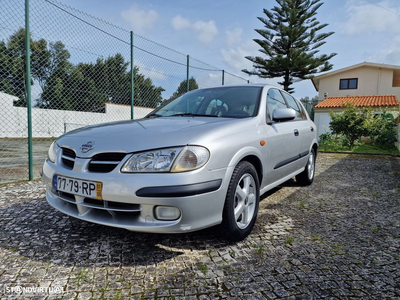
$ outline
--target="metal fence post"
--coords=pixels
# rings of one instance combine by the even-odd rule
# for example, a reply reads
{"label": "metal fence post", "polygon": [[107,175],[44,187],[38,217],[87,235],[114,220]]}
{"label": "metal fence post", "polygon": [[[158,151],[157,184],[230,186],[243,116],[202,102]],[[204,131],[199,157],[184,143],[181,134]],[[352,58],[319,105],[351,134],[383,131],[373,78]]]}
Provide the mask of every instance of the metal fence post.
{"label": "metal fence post", "polygon": [[31,96],[31,81],[30,58],[30,39],[29,16],[29,0],[25,0],[25,51],[26,59],[25,63],[26,69],[26,96],[27,108],[28,142],[28,151],[29,173],[29,181],[33,180],[33,158],[32,135],[32,119]]}
{"label": "metal fence post", "polygon": [[189,90],[189,55],[187,55],[187,80],[186,78],[187,82],[186,87],[186,92],[190,91]]}
{"label": "metal fence post", "polygon": [[222,70],[222,85],[224,85],[224,82],[225,72],[226,71]]}
{"label": "metal fence post", "polygon": [[133,44],[134,38],[133,31],[130,31],[130,47],[131,61],[130,65],[131,69],[131,94],[130,98],[131,102],[131,118],[133,121],[134,117],[134,46],[133,48],[134,42]]}

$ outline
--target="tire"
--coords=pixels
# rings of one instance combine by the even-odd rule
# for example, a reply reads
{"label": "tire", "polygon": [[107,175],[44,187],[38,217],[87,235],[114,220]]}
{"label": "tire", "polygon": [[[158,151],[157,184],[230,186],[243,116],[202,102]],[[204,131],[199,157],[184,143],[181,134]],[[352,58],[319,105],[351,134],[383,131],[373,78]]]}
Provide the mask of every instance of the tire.
{"label": "tire", "polygon": [[316,158],[315,151],[314,149],[311,149],[306,166],[304,171],[297,175],[296,174],[296,179],[297,183],[303,186],[306,186],[311,185],[314,179],[315,171],[315,162]]}
{"label": "tire", "polygon": [[223,236],[231,241],[235,242],[243,240],[249,235],[253,228],[256,220],[259,206],[260,195],[259,186],[259,180],[256,170],[252,164],[243,160],[235,168],[230,181],[225,201],[223,212],[223,220],[221,224]]}

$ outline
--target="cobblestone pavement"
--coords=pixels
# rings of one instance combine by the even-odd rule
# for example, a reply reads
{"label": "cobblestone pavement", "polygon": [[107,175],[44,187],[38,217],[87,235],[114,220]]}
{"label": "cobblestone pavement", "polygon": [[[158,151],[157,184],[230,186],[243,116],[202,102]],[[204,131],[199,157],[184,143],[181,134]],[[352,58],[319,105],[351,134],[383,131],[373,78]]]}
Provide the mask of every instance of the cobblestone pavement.
{"label": "cobblestone pavement", "polygon": [[288,182],[263,197],[257,222],[252,234],[243,242],[230,244],[217,235],[218,228],[182,235],[166,235],[144,234],[87,223],[64,215],[51,208],[44,199],[44,187],[40,182],[0,186],[0,299],[214,299],[400,299],[400,158],[384,156],[364,156],[320,153],[318,159],[314,185],[305,188],[296,186],[295,180]]}

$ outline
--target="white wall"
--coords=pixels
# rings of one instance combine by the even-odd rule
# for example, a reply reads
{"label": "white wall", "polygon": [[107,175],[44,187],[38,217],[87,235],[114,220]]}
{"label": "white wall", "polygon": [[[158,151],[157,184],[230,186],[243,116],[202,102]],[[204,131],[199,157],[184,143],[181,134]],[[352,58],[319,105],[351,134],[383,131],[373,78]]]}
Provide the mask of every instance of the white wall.
{"label": "white wall", "polygon": [[[400,100],[400,87],[393,87],[393,77],[394,71],[391,69],[387,69],[365,66],[345,71],[325,77],[319,79],[319,99],[324,99],[324,94],[327,93],[329,97],[356,96],[369,95],[388,95],[395,94]],[[349,78],[358,78],[358,89],[350,89],[340,90],[339,87],[340,79],[346,79]]]}
{"label": "white wall", "polygon": [[319,138],[320,135],[325,133],[327,132],[331,132],[330,127],[329,129],[329,124],[331,120],[330,115],[329,113],[315,113],[314,116],[314,121],[317,126],[317,137]]}
{"label": "white wall", "polygon": [[[107,104],[105,108],[105,113],[82,112],[46,109],[32,108],[32,131],[33,137],[57,137],[67,131],[88,125],[130,119],[130,105],[125,105]],[[11,95],[0,92],[0,138],[18,138],[27,137],[27,109],[24,107],[13,107],[13,101],[19,99]],[[134,118],[138,119],[143,117],[153,110],[152,108],[134,107]]]}

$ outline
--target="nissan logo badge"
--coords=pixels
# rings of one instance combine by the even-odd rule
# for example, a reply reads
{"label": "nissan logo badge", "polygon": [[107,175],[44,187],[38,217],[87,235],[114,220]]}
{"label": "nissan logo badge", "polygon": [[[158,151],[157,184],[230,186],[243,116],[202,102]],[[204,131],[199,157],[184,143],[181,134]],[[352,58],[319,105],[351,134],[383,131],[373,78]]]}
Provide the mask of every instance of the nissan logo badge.
{"label": "nissan logo badge", "polygon": [[86,153],[95,148],[95,143],[91,141],[90,141],[88,142],[84,144],[83,143],[81,147],[80,148],[82,153]]}

